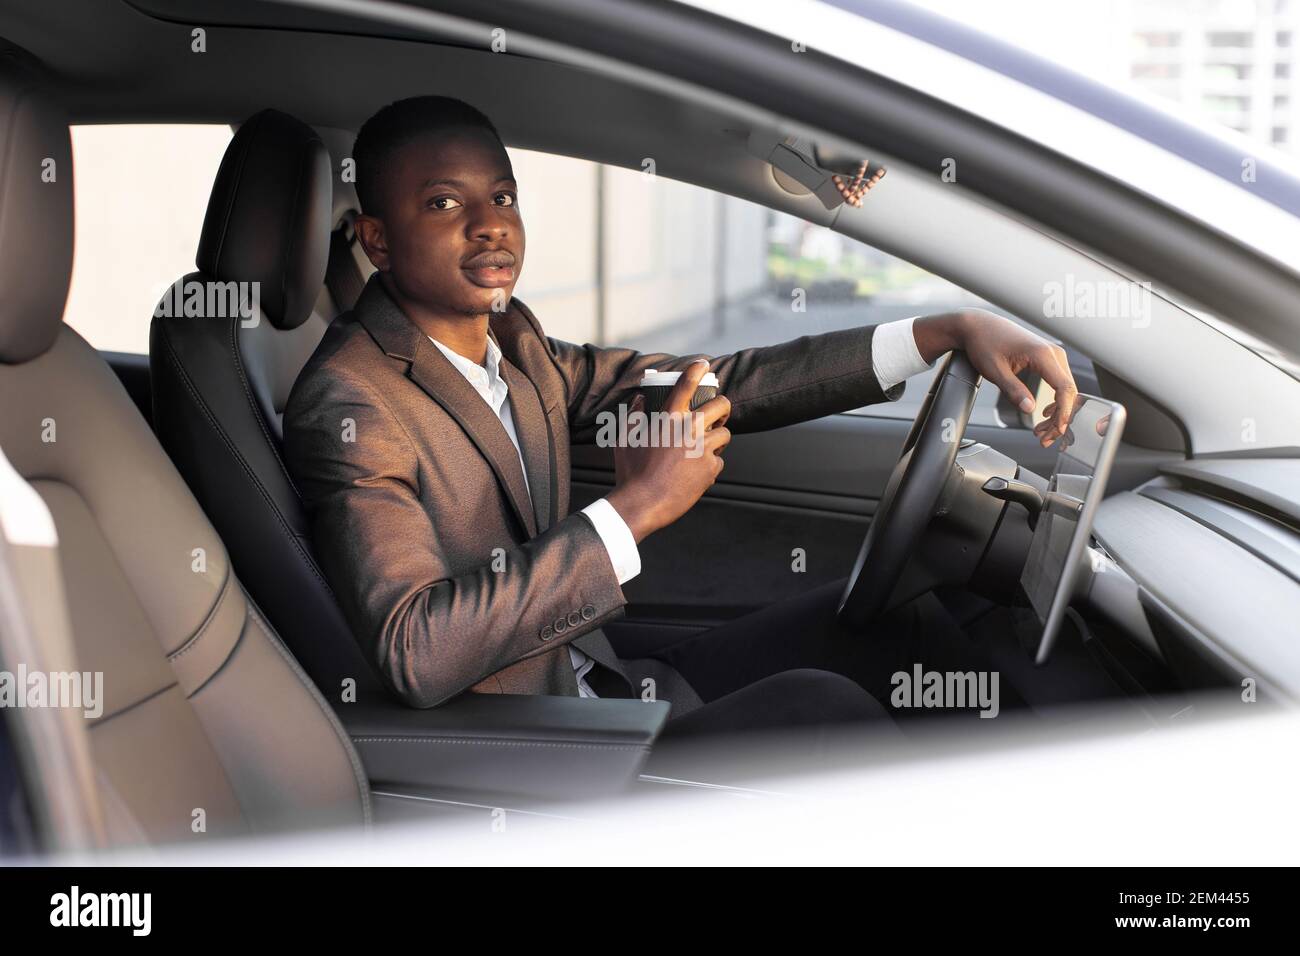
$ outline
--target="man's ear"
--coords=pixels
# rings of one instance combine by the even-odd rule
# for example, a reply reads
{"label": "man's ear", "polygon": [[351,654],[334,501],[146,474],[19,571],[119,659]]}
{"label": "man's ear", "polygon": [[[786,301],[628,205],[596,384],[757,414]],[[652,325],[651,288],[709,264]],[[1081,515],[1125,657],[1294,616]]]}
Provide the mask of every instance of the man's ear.
{"label": "man's ear", "polygon": [[378,218],[358,213],[353,222],[353,227],[369,260],[381,273],[389,270],[389,256],[384,223]]}

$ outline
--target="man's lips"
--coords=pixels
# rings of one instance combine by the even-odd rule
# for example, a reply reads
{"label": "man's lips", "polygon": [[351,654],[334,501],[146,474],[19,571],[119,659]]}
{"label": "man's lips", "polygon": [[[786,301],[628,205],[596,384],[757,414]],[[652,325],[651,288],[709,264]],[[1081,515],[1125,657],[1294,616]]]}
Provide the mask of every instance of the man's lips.
{"label": "man's lips", "polygon": [[514,255],[504,250],[494,250],[480,253],[467,260],[461,267],[473,284],[486,288],[497,288],[509,285],[514,280],[516,259]]}

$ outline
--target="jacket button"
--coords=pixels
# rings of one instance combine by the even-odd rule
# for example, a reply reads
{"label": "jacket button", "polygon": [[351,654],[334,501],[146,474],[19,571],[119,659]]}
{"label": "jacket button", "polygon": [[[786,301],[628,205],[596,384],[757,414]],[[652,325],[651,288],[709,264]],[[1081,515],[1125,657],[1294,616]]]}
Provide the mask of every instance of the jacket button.
{"label": "jacket button", "polygon": [[596,615],[595,605],[587,604],[581,608],[581,616],[583,620],[588,621],[592,620]]}
{"label": "jacket button", "polygon": [[540,635],[541,641],[548,641],[552,639],[555,634],[551,625],[547,625],[542,628]]}
{"label": "jacket button", "polygon": [[565,618],[558,618],[554,624],[554,633],[558,635],[563,633],[568,629],[568,624]]}
{"label": "jacket button", "polygon": [[583,622],[580,613],[576,611],[570,613],[567,618],[568,625],[571,627],[577,627]]}

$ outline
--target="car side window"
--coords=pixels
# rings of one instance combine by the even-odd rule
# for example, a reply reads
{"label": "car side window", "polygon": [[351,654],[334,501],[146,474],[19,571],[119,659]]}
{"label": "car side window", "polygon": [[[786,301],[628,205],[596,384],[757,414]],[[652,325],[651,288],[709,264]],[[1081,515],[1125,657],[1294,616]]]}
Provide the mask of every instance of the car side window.
{"label": "car side window", "polygon": [[197,245],[213,181],[233,130],[226,125],[156,124],[76,125],[71,128],[75,173],[75,256],[64,320],[99,350],[147,354],[150,318],[164,291],[177,279],[194,270]]}
{"label": "car side window", "polygon": [[[675,353],[724,354],[744,347],[774,344],[804,335],[884,322],[968,306],[1003,311],[927,270],[818,225],[736,198],[643,172],[511,149],[529,245],[517,295],[532,307],[549,334],[564,340]],[[848,413],[912,420],[932,376],[926,372],[909,380],[901,400]],[[973,414],[974,423],[1018,425],[1015,416],[998,410],[996,389],[983,387]],[[1081,367],[1087,359],[1072,355],[1072,364]]]}

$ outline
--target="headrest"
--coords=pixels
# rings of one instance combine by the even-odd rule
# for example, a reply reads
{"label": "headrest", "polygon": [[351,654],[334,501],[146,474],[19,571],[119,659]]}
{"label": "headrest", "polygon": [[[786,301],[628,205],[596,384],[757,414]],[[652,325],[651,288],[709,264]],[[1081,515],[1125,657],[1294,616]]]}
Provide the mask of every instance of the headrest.
{"label": "headrest", "polygon": [[16,50],[0,50],[0,363],[15,364],[28,361],[48,351],[60,332],[71,274],[74,235],[72,158],[67,120],[60,107],[45,92],[35,70],[23,62]]}
{"label": "headrest", "polygon": [[286,113],[268,109],[255,114],[240,126],[223,157],[208,205],[195,265],[206,277],[223,282],[259,282],[258,295],[263,313],[275,327],[286,330],[296,328],[307,319],[323,285],[327,266],[332,210],[331,160],[323,142],[312,128]]}

